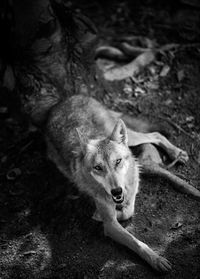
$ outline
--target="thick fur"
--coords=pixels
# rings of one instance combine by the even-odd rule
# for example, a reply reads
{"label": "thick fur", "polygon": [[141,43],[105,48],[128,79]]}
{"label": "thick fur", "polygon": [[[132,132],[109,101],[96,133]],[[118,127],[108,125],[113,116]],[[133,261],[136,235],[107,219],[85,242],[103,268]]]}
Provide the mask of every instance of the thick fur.
{"label": "thick fur", "polygon": [[[152,143],[159,146],[164,149],[173,160],[179,156],[179,161],[187,161],[188,158],[187,153],[171,144],[165,137],[158,133],[146,133],[136,132],[126,127],[123,121],[118,118],[123,118],[123,115],[106,109],[98,102],[95,99],[83,96],[74,96],[58,104],[50,111],[46,132],[46,136],[49,158],[54,161],[61,172],[75,183],[79,189],[92,197],[96,205],[96,211],[93,218],[103,221],[105,235],[109,236],[134,251],[150,264],[154,269],[166,271],[171,268],[170,263],[164,258],[155,253],[151,248],[136,238],[120,225],[118,221],[130,218],[134,213],[134,208],[135,200],[139,185],[139,169],[137,161],[130,151],[129,147],[147,143]],[[119,190],[122,191],[115,196],[113,193]]]}

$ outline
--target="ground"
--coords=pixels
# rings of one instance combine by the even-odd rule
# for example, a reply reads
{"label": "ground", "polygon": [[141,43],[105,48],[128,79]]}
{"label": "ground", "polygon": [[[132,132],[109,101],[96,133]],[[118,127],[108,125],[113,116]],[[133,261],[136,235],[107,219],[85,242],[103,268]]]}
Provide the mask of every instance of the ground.
{"label": "ground", "polygon": [[[160,254],[164,255],[173,265],[172,271],[167,274],[158,274],[136,255],[120,245],[104,237],[102,225],[91,219],[94,209],[92,202],[85,197],[79,194],[74,186],[70,184],[46,158],[45,145],[42,133],[29,128],[17,111],[17,97],[2,87],[0,97],[1,101],[0,116],[0,160],[1,168],[0,175],[1,179],[0,186],[1,191],[0,200],[0,278],[82,278],[86,279],[93,278],[179,278],[195,279],[200,278],[200,211],[199,202],[185,195],[175,191],[168,182],[160,178],[141,177],[140,191],[137,197],[135,214],[132,219],[123,225]],[[200,48],[197,47],[178,49],[171,60],[167,56],[164,62],[168,64],[170,69],[167,75],[159,76],[157,81],[139,84],[142,89],[137,95],[132,91],[123,90],[127,82],[112,85],[116,90],[107,91],[102,101],[108,106],[133,115],[161,123],[167,128],[171,135],[170,141],[188,152],[190,159],[186,165],[175,166],[171,169],[199,189],[200,173],[199,169],[200,159],[200,112],[199,108],[200,100],[200,63]],[[175,42],[185,43],[196,41],[195,30],[192,39],[187,33],[172,27],[165,30],[163,20],[158,18],[162,11],[162,7],[153,6],[155,1],[148,1],[149,5],[146,9],[141,5],[138,9],[134,8],[127,2],[109,5],[90,4],[80,6],[95,22],[100,28],[100,39],[106,40],[119,33],[151,35],[161,44]],[[151,14],[151,22],[143,22]],[[93,95],[97,94],[98,89],[94,89]],[[138,15],[143,13],[143,21]],[[177,12],[181,9],[178,5]]]}

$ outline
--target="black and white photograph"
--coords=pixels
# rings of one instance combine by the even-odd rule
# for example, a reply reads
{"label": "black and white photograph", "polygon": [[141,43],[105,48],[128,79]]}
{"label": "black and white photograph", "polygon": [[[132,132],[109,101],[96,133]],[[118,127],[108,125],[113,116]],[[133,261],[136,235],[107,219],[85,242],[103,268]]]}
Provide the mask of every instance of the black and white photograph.
{"label": "black and white photograph", "polygon": [[70,0],[0,0],[0,206],[0,279],[192,279],[200,279],[200,1],[196,0]]}

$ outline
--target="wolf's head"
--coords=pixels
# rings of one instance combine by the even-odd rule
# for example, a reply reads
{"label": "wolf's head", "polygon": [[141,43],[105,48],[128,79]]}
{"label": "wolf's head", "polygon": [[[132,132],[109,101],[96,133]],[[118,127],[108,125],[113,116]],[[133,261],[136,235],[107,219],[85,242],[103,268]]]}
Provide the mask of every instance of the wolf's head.
{"label": "wolf's head", "polygon": [[133,188],[135,184],[138,180],[138,170],[137,163],[131,153],[128,147],[128,138],[126,126],[122,120],[119,120],[115,126],[111,134],[107,138],[101,139],[90,139],[86,138],[84,134],[77,130],[79,137],[82,155],[82,160],[81,167],[84,173],[88,179],[88,187],[94,187],[94,189],[88,189],[88,191],[95,192],[99,189],[106,191],[109,196],[112,196],[113,201],[116,203],[122,203],[127,192],[127,189],[131,184]]}

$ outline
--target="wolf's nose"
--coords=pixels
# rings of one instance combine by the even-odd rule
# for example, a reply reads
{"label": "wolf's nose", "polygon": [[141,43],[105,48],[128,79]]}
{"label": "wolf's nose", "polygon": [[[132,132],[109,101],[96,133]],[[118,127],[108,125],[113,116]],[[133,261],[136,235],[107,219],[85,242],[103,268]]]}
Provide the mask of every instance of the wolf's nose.
{"label": "wolf's nose", "polygon": [[120,187],[116,188],[111,190],[111,194],[114,196],[118,196],[122,194],[122,188]]}

